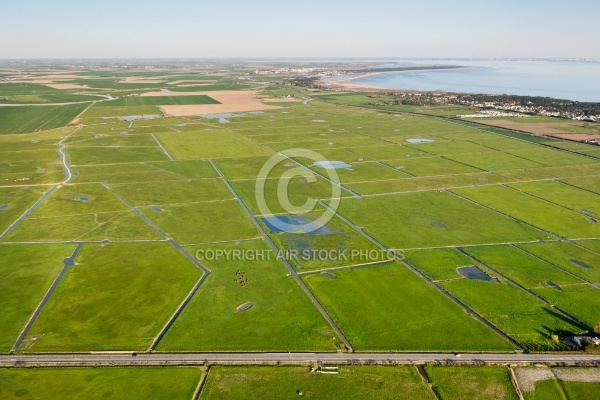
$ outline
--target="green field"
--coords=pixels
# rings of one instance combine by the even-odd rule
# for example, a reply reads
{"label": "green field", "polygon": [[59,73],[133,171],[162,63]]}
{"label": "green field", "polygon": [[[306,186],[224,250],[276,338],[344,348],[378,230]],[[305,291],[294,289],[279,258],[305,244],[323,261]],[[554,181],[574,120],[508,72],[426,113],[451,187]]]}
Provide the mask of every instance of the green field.
{"label": "green field", "polygon": [[[63,267],[63,259],[69,257],[75,248],[71,245],[1,245],[0,250],[0,259],[10,261],[0,263],[0,274],[3,278],[0,282],[0,307],[2,311],[0,318],[0,353],[7,353],[12,347],[28,320]],[[37,260],[36,264],[31,262],[32,259]]]}
{"label": "green field", "polygon": [[[355,348],[362,351],[374,350],[379,351],[421,351],[426,350],[449,351],[455,350],[466,351],[476,348],[488,350],[508,350],[512,348],[506,341],[469,315],[458,306],[415,275],[404,266],[397,263],[390,263],[385,265],[339,271],[334,271],[335,279],[319,274],[304,275],[303,279],[315,293],[317,297],[337,321]],[[433,314],[426,310],[436,310]]]}
{"label": "green field", "polygon": [[475,280],[460,279],[441,283],[442,287],[475,310],[486,319],[527,348],[533,350],[546,350],[548,345],[552,349],[554,345],[550,341],[550,336],[555,333],[565,335],[580,334],[585,332],[579,325],[559,314],[543,303],[516,286],[505,282],[493,283]]}
{"label": "green field", "polygon": [[485,187],[452,190],[457,194],[514,217],[529,224],[565,238],[594,238],[600,233],[600,225],[588,221],[585,215],[559,205],[542,200],[535,197],[504,186],[491,186]]}
{"label": "green field", "polygon": [[99,106],[104,107],[127,107],[150,106],[173,105],[184,105],[207,104],[222,104],[208,96],[201,95],[197,96],[189,95],[191,96],[128,96],[122,97],[116,100],[99,103]]}
{"label": "green field", "polygon": [[429,192],[363,198],[362,200],[353,199],[341,201],[340,213],[391,248],[404,249],[458,245],[496,243],[511,241],[530,241],[536,239],[540,234],[501,215],[447,193]]}
{"label": "green field", "polygon": [[205,400],[230,399],[296,399],[300,397],[331,399],[363,399],[367,398],[386,399],[435,399],[434,394],[421,379],[414,367],[340,367],[337,375],[311,373],[309,367],[213,367],[211,371],[200,399]]}
{"label": "green field", "polygon": [[146,207],[139,209],[143,214],[165,232],[169,236],[186,245],[240,240],[260,237],[260,233],[256,227],[246,215],[236,200],[223,200],[223,201],[169,205],[162,205],[159,211]]}
{"label": "green field", "polygon": [[457,269],[461,267],[471,266],[474,264],[472,260],[455,249],[428,249],[420,250],[408,251],[404,253],[405,260],[421,272],[434,281],[438,281],[454,279],[461,277]]}
{"label": "green field", "polygon": [[[573,316],[591,328],[600,318],[600,292],[598,288],[555,267],[551,264],[540,260],[514,247],[503,246],[499,247],[488,246],[480,248],[470,248],[466,250],[467,253],[499,273],[515,282],[519,285],[536,294]],[[588,307],[580,307],[584,303]]]}
{"label": "green field", "polygon": [[507,368],[503,367],[488,367],[484,368],[472,367],[443,367],[427,366],[425,370],[427,374],[440,398],[445,400],[474,399],[479,399],[483,400],[492,399],[505,400],[512,399],[516,400],[518,398],[515,390],[511,382]]}
{"label": "green field", "polygon": [[151,398],[158,399],[190,399],[194,393],[202,372],[202,368],[192,367],[181,368],[69,368],[47,369],[0,369],[0,398],[5,399],[57,400],[76,399],[138,399],[143,400]]}
{"label": "green field", "polygon": [[0,107],[0,134],[14,134],[34,132],[62,127],[68,124],[90,105],[88,104],[72,104],[74,105],[54,106],[30,106]]}
{"label": "green field", "polygon": [[[202,261],[212,272],[168,334],[158,347],[158,351],[334,351],[339,340],[326,321],[311,304],[295,281],[289,276],[283,263],[277,260],[277,256],[263,240],[216,246],[205,246],[189,248],[192,253],[198,252],[207,261]],[[211,261],[211,251],[227,251],[239,251],[243,254],[258,254],[260,259],[245,261],[231,261],[224,257]],[[237,307],[246,303],[253,303],[252,309],[242,312],[237,311]]]}
{"label": "green field", "polygon": [[143,350],[150,346],[153,339],[201,275],[201,271],[168,244],[112,244],[105,246],[85,245],[75,260],[77,264],[69,269],[27,336],[24,350],[30,352],[105,350]]}
{"label": "green field", "polygon": [[[0,97],[0,105],[1,104],[35,104],[58,103],[85,102],[91,102],[99,100],[101,98],[96,96],[66,93],[59,93],[37,94],[24,94],[5,97]],[[2,91],[0,87],[0,96]]]}

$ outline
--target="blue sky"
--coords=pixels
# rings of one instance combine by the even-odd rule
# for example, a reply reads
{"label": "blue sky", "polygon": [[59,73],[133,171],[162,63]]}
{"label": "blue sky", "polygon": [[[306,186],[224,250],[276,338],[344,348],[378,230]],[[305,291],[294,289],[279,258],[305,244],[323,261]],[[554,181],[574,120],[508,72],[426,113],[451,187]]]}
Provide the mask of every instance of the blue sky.
{"label": "blue sky", "polygon": [[215,57],[562,57],[600,58],[600,30],[597,18],[600,13],[600,1],[594,0],[558,1],[554,0],[488,1],[461,0],[449,1],[432,0],[392,1],[378,0],[364,1],[289,1],[189,0],[154,1],[73,1],[69,0],[39,1],[4,2],[0,10],[2,21],[0,25],[0,58],[160,58],[181,57],[192,58]]}

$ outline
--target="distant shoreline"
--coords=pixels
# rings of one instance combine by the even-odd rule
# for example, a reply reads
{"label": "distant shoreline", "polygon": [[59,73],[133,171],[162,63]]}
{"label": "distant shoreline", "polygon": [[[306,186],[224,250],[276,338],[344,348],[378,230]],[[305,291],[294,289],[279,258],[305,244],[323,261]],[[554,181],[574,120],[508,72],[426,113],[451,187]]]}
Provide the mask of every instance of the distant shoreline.
{"label": "distant shoreline", "polygon": [[409,69],[401,69],[390,71],[370,71],[368,72],[351,74],[346,78],[334,81],[326,81],[321,79],[320,84],[329,89],[356,90],[384,91],[387,92],[391,90],[396,91],[399,89],[381,87],[379,86],[373,86],[354,83],[355,80],[370,76],[395,73],[404,73],[424,71],[455,70],[471,69],[475,67],[465,66],[449,66],[447,67],[438,67],[434,68],[430,67],[426,67]]}

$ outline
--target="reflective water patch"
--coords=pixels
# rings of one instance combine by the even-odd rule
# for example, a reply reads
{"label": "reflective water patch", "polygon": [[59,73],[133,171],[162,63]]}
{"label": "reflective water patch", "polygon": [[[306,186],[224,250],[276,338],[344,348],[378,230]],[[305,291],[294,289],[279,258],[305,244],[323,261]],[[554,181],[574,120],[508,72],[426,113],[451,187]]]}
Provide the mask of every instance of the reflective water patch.
{"label": "reflective water patch", "polygon": [[458,272],[464,277],[471,280],[481,280],[481,281],[497,283],[500,280],[493,278],[476,266],[471,266],[469,267],[464,267],[458,268]]}
{"label": "reflective water patch", "polygon": [[425,143],[432,143],[436,141],[430,139],[416,138],[412,138],[410,139],[406,139],[406,142],[414,144]]}
{"label": "reflective water patch", "polygon": [[313,163],[313,166],[331,170],[332,169],[344,169],[351,170],[351,165],[341,161],[321,161]]}

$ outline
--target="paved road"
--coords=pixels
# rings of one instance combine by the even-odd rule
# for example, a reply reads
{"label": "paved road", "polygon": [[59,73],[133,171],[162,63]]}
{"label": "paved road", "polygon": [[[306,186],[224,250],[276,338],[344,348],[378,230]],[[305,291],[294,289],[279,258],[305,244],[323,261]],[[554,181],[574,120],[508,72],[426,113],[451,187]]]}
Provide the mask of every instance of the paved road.
{"label": "paved road", "polygon": [[441,362],[449,361],[462,363],[477,362],[502,363],[559,363],[563,362],[576,363],[595,363],[600,365],[600,355],[530,354],[464,354],[458,357],[452,354],[417,353],[409,354],[404,353],[396,354],[318,353],[248,353],[194,354],[189,353],[149,354],[145,353],[134,356],[130,354],[84,354],[54,355],[0,356],[0,365],[11,365],[17,362],[44,364],[89,364],[102,363],[125,364],[164,363],[240,363],[253,364],[267,362],[301,363],[310,362],[335,363],[362,362],[395,363],[418,363]]}

